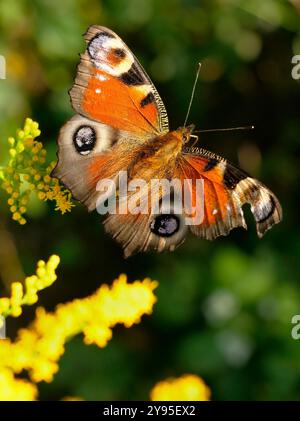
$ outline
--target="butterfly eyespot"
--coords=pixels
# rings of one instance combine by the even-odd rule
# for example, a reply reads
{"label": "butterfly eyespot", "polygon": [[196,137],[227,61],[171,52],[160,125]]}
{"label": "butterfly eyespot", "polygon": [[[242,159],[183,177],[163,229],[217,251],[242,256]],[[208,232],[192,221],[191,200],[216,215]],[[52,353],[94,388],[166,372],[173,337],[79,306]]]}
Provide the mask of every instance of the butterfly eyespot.
{"label": "butterfly eyespot", "polygon": [[180,223],[179,219],[176,215],[170,214],[162,214],[157,216],[151,221],[150,228],[151,232],[152,232],[157,235],[163,237],[169,237],[173,235],[177,232],[179,231]]}
{"label": "butterfly eyespot", "polygon": [[115,57],[122,58],[120,59],[125,58],[126,54],[127,53],[123,50],[125,49],[119,48],[117,48],[113,50],[113,55],[114,53]]}
{"label": "butterfly eyespot", "polygon": [[73,142],[76,150],[79,154],[83,155],[87,155],[92,151],[95,146],[96,142],[96,133],[93,127],[85,125],[83,125],[78,128],[74,134],[73,138]]}

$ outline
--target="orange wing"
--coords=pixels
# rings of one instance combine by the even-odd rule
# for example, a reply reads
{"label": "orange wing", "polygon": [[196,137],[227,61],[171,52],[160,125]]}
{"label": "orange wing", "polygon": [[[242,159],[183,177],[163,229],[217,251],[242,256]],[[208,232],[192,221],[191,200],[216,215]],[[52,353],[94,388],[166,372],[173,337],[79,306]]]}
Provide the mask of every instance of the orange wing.
{"label": "orange wing", "polygon": [[[255,219],[258,236],[260,237],[275,224],[279,223],[282,217],[282,212],[280,204],[275,195],[260,182],[234,166],[221,157],[202,149],[198,149],[198,155],[183,154],[180,160],[179,167],[180,177],[194,180],[199,178],[204,180],[204,193],[203,197],[204,217],[200,224],[190,226],[191,231],[195,234],[207,239],[213,240],[220,235],[227,235],[231,229],[241,226],[247,228],[243,213],[242,206],[246,203],[251,204],[251,211]],[[191,192],[191,197],[192,204],[196,202],[196,192],[192,185]]]}
{"label": "orange wing", "polygon": [[85,36],[87,47],[86,51],[82,55],[74,85],[70,92],[71,99],[73,107],[79,114],[121,130],[144,136],[166,133],[168,129],[168,119],[164,105],[157,91],[140,64],[122,40],[112,31],[107,28],[99,26],[91,26]]}

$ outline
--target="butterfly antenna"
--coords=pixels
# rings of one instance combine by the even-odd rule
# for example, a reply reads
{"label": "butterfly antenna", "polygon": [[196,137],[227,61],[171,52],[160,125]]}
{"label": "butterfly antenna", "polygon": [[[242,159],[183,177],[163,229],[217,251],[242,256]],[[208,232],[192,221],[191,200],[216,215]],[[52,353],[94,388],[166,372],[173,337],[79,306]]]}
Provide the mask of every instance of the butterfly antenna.
{"label": "butterfly antenna", "polygon": [[245,126],[229,128],[225,128],[211,129],[207,129],[194,131],[194,133],[199,133],[216,132],[234,131],[243,130],[252,130],[256,127],[252,125],[250,126]]}
{"label": "butterfly antenna", "polygon": [[184,123],[184,127],[186,127],[186,125],[190,112],[190,111],[194,96],[196,87],[198,80],[201,67],[202,64],[200,63],[198,63],[198,67],[193,87],[189,104],[186,116]]}

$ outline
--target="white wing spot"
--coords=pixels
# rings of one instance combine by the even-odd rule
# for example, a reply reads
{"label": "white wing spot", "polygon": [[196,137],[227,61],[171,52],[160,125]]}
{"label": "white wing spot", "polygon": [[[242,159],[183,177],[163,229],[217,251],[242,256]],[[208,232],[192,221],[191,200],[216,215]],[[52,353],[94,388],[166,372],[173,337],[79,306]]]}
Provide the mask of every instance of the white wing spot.
{"label": "white wing spot", "polygon": [[96,74],[96,78],[100,80],[101,81],[107,81],[108,79],[105,75],[101,74]]}
{"label": "white wing spot", "polygon": [[218,212],[217,208],[216,210],[215,208],[212,212],[213,215],[216,215]]}
{"label": "white wing spot", "polygon": [[101,89],[99,88],[98,87],[95,91],[96,94],[100,94],[101,93]]}

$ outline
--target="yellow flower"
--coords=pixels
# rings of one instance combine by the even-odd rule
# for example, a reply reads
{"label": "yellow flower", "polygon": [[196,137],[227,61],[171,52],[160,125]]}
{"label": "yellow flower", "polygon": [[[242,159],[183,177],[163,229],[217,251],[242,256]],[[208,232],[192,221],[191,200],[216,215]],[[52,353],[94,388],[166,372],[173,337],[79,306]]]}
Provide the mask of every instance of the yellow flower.
{"label": "yellow flower", "polygon": [[37,396],[37,389],[36,385],[24,380],[20,380],[15,378],[10,370],[6,369],[0,369],[0,392],[1,400],[6,401],[16,401],[35,400]]}
{"label": "yellow flower", "polygon": [[171,378],[160,382],[155,385],[152,390],[150,394],[150,399],[153,401],[206,401],[210,399],[211,393],[209,388],[199,376],[194,375],[190,374],[186,374],[178,378]]}
{"label": "yellow flower", "polygon": [[35,139],[41,134],[37,123],[27,117],[23,130],[17,130],[16,138],[9,136],[8,143],[10,148],[7,165],[0,168],[0,179],[3,181],[0,184],[9,196],[8,202],[12,215],[12,219],[22,225],[26,223],[24,215],[27,210],[27,205],[29,201],[31,194],[35,193],[40,200],[50,200],[55,201],[56,205],[55,210],[59,210],[63,214],[70,211],[73,206],[70,192],[59,184],[58,180],[50,176],[56,162],[52,162],[47,166],[46,161],[47,151],[43,148],[43,144]]}
{"label": "yellow flower", "polygon": [[71,193],[70,193],[66,191],[62,191],[64,192],[59,192],[54,195],[54,200],[56,201],[56,205],[55,210],[58,210],[63,214],[71,211],[71,208],[75,206],[72,202],[71,199]]}
{"label": "yellow flower", "polygon": [[[112,329],[116,324],[121,323],[128,327],[140,322],[141,318],[144,314],[151,314],[156,298],[153,292],[157,286],[157,282],[146,279],[128,284],[125,274],[121,276],[113,282],[111,287],[105,284],[100,287],[95,293],[88,297],[81,299],[76,299],[68,303],[58,305],[54,312],[46,312],[44,308],[38,308],[36,312],[36,318],[27,329],[22,329],[18,332],[17,339],[13,342],[7,339],[0,342],[0,369],[9,370],[13,373],[19,373],[26,369],[31,380],[36,383],[42,381],[51,382],[59,367],[58,363],[65,350],[65,343],[76,335],[83,333],[85,344],[95,344],[100,347],[105,347],[107,343],[112,337]],[[50,284],[56,276],[54,271],[58,262],[58,256],[51,258],[47,264],[42,261],[38,263],[37,274],[27,279],[27,289],[38,288]],[[15,295],[17,303],[20,303],[21,289],[17,286]],[[0,400],[3,398],[0,387]]]}
{"label": "yellow flower", "polygon": [[95,325],[91,324],[84,329],[84,343],[89,345],[90,344],[94,343],[101,348],[104,348],[112,337],[112,330],[108,327],[104,325],[104,326]]}
{"label": "yellow flower", "polygon": [[25,280],[25,291],[23,291],[23,285],[19,282],[15,282],[11,284],[11,298],[0,298],[0,315],[7,317],[8,316],[19,317],[22,313],[22,305],[31,305],[38,301],[38,297],[37,292],[51,285],[57,278],[55,271],[59,263],[59,256],[54,255],[49,258],[47,263],[41,260],[37,265],[36,275],[29,276]]}

